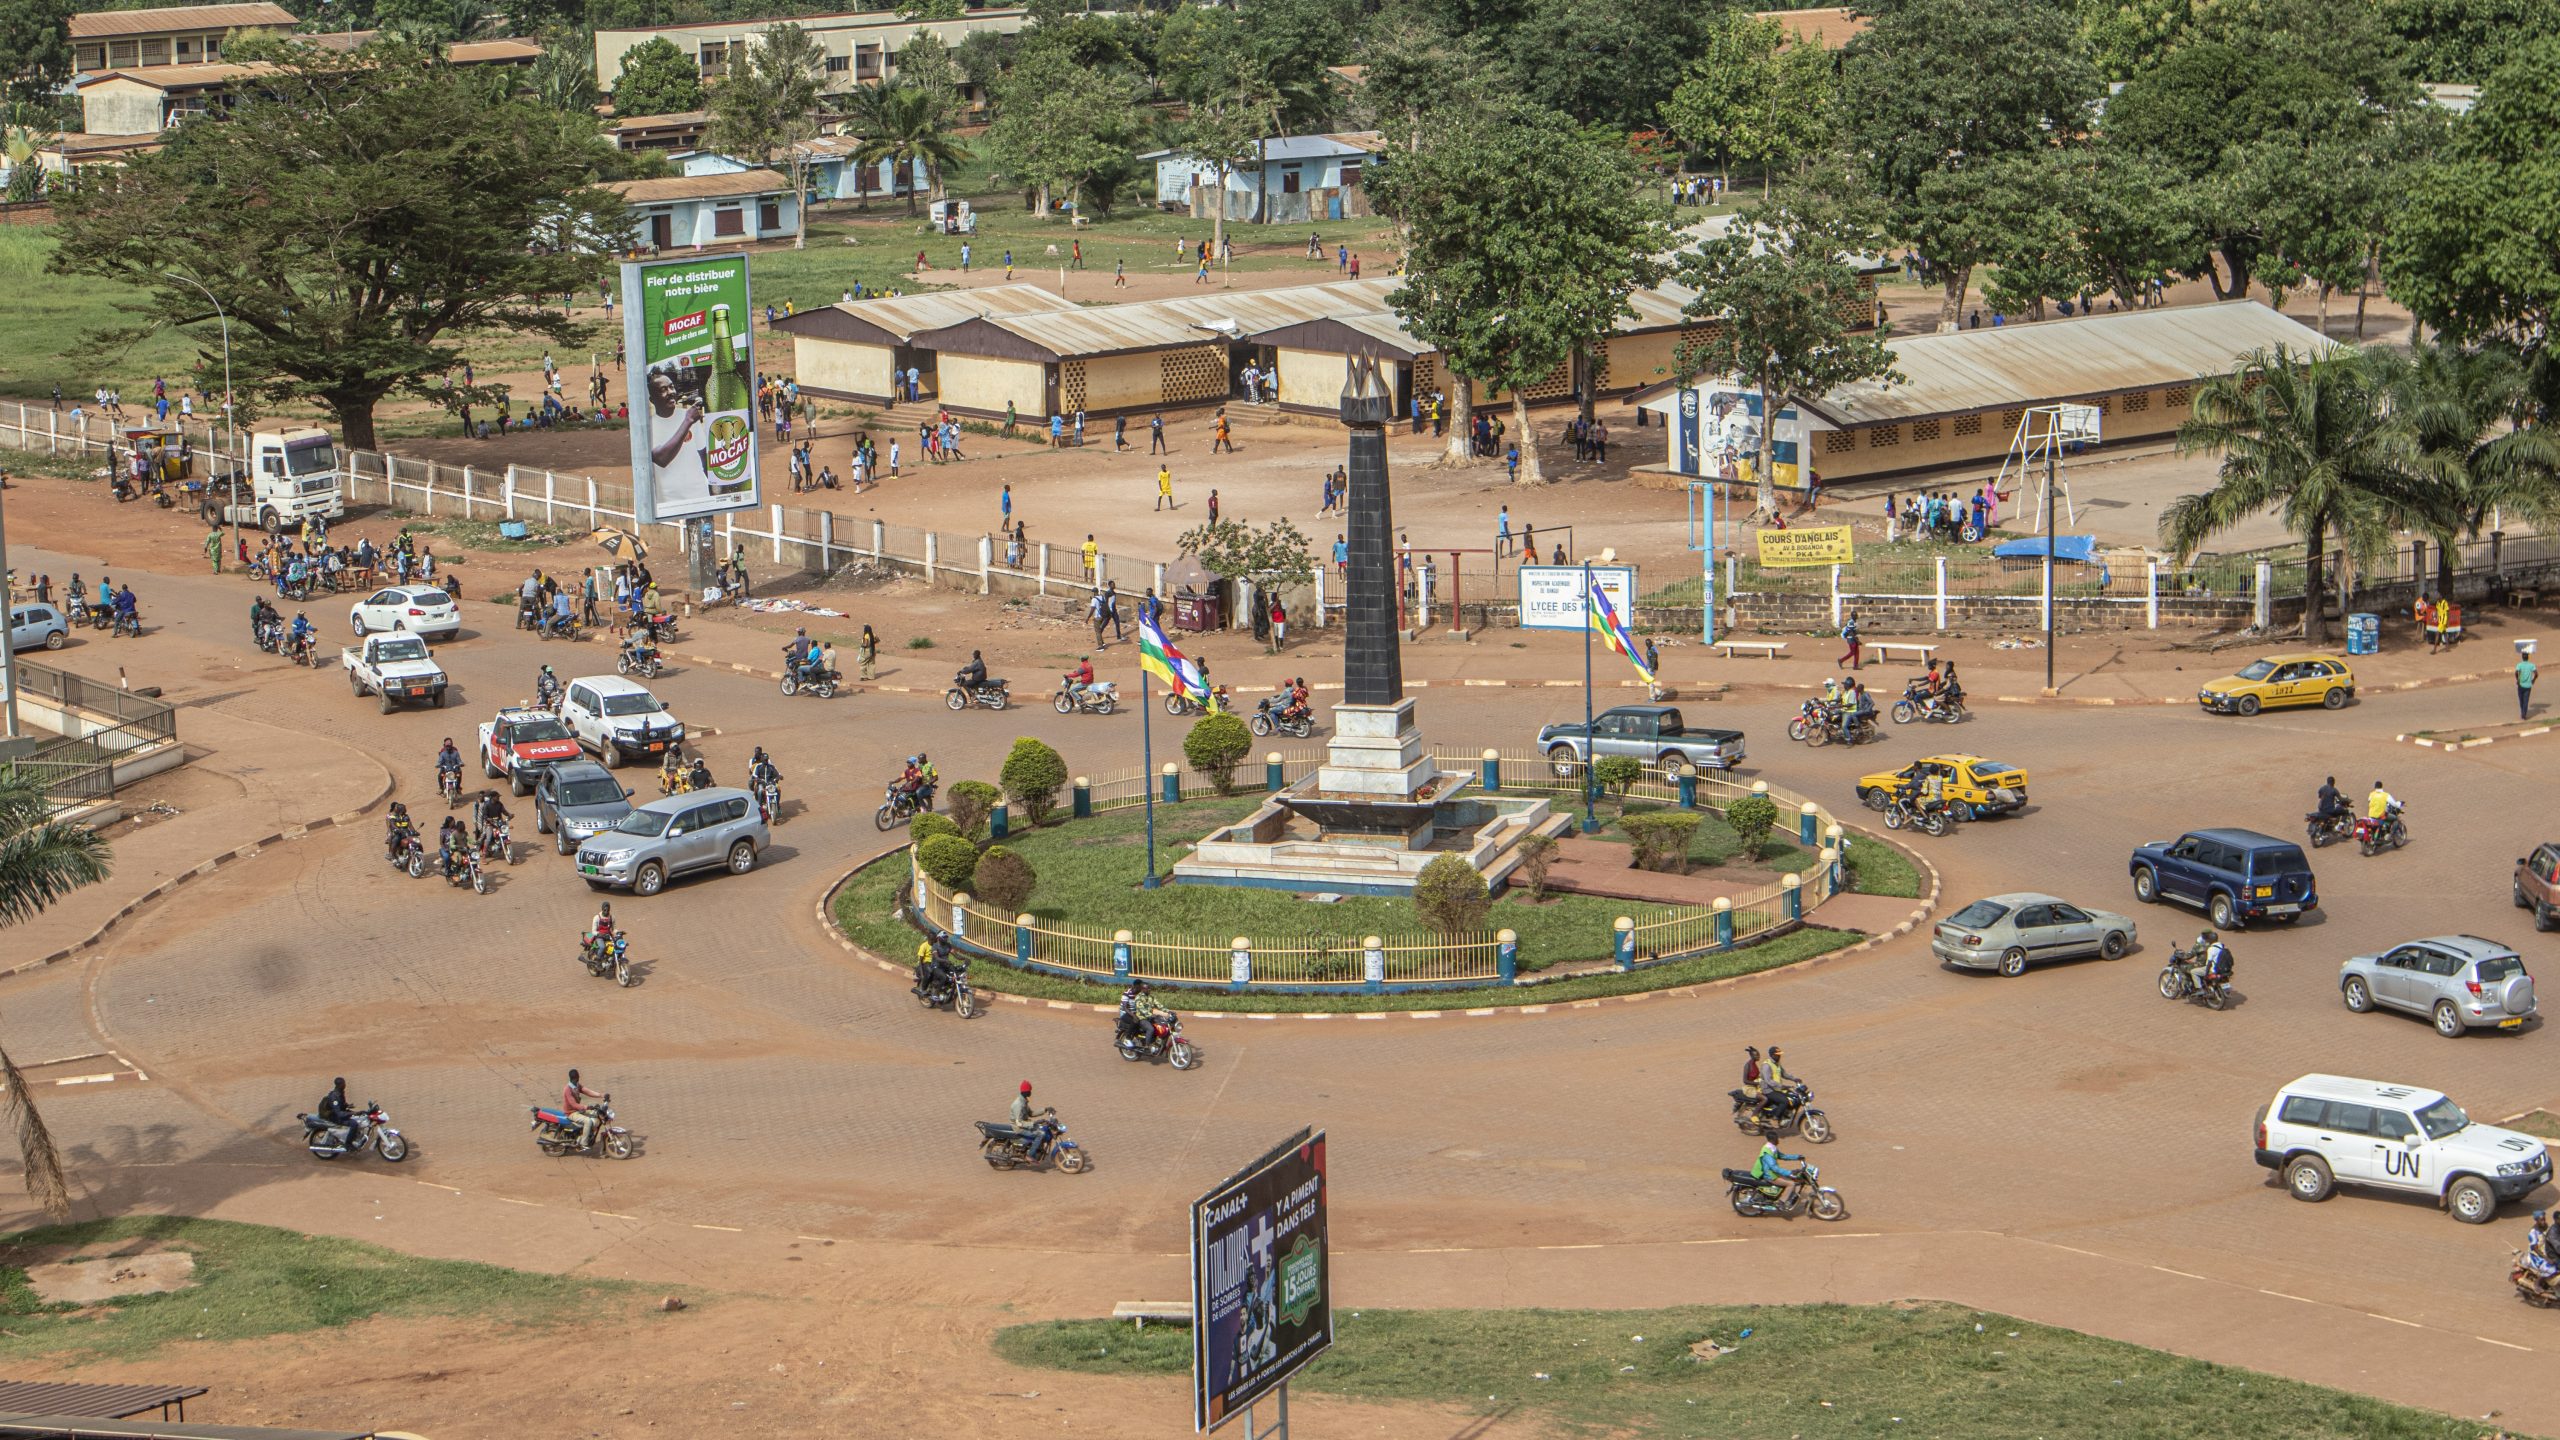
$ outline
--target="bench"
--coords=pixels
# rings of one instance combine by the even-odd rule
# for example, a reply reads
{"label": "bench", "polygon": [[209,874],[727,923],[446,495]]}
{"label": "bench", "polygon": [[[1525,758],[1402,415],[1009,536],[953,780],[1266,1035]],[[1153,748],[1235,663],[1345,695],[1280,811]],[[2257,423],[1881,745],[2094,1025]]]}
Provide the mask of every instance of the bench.
{"label": "bench", "polygon": [[1727,639],[1715,643],[1715,648],[1723,652],[1726,659],[1735,658],[1736,651],[1747,651],[1769,659],[1783,658],[1789,642],[1781,641]]}
{"label": "bench", "polygon": [[1134,1322],[1137,1329],[1143,1330],[1145,1323],[1152,1320],[1162,1323],[1189,1325],[1193,1323],[1193,1310],[1190,1300],[1177,1301],[1124,1301],[1116,1304],[1111,1316],[1114,1321],[1128,1320]]}
{"label": "bench", "polygon": [[1863,648],[1874,652],[1879,659],[1890,660],[1896,651],[1910,651],[1916,661],[1925,665],[1931,661],[1937,648],[1936,644],[1896,640],[1869,640],[1863,642]]}

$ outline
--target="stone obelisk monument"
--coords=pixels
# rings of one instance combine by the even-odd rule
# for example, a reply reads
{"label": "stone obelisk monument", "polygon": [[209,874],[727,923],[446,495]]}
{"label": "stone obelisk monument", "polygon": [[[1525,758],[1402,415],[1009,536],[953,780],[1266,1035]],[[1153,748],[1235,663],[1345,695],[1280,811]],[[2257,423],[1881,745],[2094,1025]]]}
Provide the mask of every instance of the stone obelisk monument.
{"label": "stone obelisk monument", "polygon": [[[1348,565],[1346,615],[1345,702],[1334,708],[1335,730],[1316,788],[1321,798],[1386,802],[1406,806],[1432,798],[1440,780],[1414,726],[1414,703],[1403,695],[1397,614],[1397,580],[1385,429],[1395,413],[1394,394],[1373,357],[1351,357],[1339,411],[1348,432]],[[1391,832],[1421,828],[1429,814],[1376,815],[1372,825],[1338,827]]]}

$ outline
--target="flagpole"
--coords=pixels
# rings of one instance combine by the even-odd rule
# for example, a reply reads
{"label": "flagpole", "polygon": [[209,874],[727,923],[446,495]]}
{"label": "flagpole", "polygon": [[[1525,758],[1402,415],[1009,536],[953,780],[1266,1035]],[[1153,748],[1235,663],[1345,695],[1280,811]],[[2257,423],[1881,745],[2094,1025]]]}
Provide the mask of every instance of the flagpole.
{"label": "flagpole", "polygon": [[1587,557],[1583,564],[1585,591],[1583,631],[1585,658],[1586,741],[1582,781],[1586,810],[1583,832],[1587,834],[1598,831],[1595,797],[1597,749],[1593,705],[1593,676],[1591,651],[1593,574],[1591,565]]}
{"label": "flagpole", "polygon": [[1151,710],[1150,671],[1142,664],[1140,668],[1142,740],[1146,826],[1147,870],[1142,889],[1160,888],[1156,860],[1154,808],[1157,779],[1152,759],[1151,736]]}

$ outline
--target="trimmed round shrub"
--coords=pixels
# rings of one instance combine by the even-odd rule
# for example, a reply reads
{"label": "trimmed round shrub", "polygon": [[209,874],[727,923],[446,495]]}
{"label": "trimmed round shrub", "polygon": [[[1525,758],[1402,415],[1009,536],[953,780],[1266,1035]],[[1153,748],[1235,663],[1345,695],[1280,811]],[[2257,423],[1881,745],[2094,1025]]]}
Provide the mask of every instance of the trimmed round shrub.
{"label": "trimmed round shrub", "polygon": [[1037,827],[1054,807],[1059,790],[1065,786],[1069,777],[1063,759],[1054,748],[1032,737],[1017,738],[999,773],[1003,791],[1022,812],[1026,823]]}
{"label": "trimmed round shrub", "polygon": [[970,893],[1010,915],[1021,914],[1037,884],[1036,871],[1026,859],[1008,846],[994,845],[977,856]]}
{"label": "trimmed round shrub", "polygon": [[920,844],[938,836],[956,836],[964,839],[968,838],[956,821],[942,813],[924,812],[912,817],[909,824],[910,844]]}
{"label": "trimmed round shrub", "polygon": [[1246,723],[1234,715],[1219,711],[1204,715],[1189,728],[1183,743],[1184,754],[1192,769],[1209,777],[1220,795],[1234,793],[1235,772],[1251,753],[1255,739]]}
{"label": "trimmed round shrub", "polygon": [[1437,857],[1425,866],[1418,877],[1413,899],[1417,912],[1427,924],[1444,933],[1453,934],[1482,930],[1492,902],[1484,877],[1460,856],[1448,854]]}
{"label": "trimmed round shrub", "polygon": [[1631,788],[1643,778],[1643,763],[1630,755],[1602,756],[1593,766],[1593,775],[1600,786],[1623,801]]}
{"label": "trimmed round shrub", "polygon": [[1725,822],[1736,834],[1748,853],[1756,860],[1763,855],[1779,816],[1777,804],[1764,795],[1745,795],[1730,802],[1724,813]]}
{"label": "trimmed round shrub", "polygon": [[976,847],[967,840],[955,834],[934,835],[920,844],[917,851],[919,864],[927,876],[947,891],[970,891],[978,858]]}
{"label": "trimmed round shrub", "polygon": [[1625,816],[1619,824],[1631,841],[1636,865],[1642,869],[1678,873],[1684,871],[1688,848],[1704,817],[1695,812],[1671,810],[1647,812]]}
{"label": "trimmed round shrub", "polygon": [[961,834],[974,837],[985,823],[992,808],[1003,796],[1003,792],[993,785],[978,780],[963,780],[950,785],[947,795],[949,817]]}

